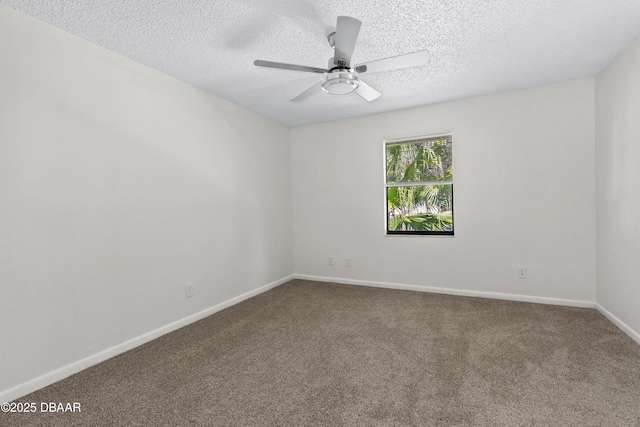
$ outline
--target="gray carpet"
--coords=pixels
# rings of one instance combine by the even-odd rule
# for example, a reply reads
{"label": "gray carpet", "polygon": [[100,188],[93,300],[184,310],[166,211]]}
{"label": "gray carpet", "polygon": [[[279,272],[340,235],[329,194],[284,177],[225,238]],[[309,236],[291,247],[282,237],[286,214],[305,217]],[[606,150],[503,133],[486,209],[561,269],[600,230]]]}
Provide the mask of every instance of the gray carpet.
{"label": "gray carpet", "polygon": [[0,414],[0,425],[252,426],[640,426],[640,346],[595,310],[341,285],[295,280],[86,370],[16,401],[21,402],[80,402],[82,413]]}

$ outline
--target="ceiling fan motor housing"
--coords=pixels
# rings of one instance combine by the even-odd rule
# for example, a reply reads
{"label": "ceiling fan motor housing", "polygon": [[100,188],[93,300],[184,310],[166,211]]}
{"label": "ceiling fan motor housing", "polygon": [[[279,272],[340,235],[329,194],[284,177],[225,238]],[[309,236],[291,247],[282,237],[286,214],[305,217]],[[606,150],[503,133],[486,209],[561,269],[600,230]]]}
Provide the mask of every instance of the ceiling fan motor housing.
{"label": "ceiling fan motor housing", "polygon": [[339,59],[336,61],[334,57],[330,57],[328,61],[328,69],[331,70],[337,70],[335,69],[344,70],[350,70],[350,64],[344,59]]}
{"label": "ceiling fan motor housing", "polygon": [[359,85],[359,79],[349,71],[332,71],[331,73],[327,74],[323,83],[322,84],[322,89],[329,94],[342,95],[350,93],[357,89]]}

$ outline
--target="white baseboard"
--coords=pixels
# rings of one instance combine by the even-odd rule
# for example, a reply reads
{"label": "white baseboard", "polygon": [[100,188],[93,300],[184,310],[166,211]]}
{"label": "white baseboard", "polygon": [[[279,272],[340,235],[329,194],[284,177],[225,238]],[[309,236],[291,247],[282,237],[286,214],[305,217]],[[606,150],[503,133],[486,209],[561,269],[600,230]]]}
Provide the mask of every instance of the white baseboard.
{"label": "white baseboard", "polygon": [[293,274],[228,300],[204,310],[171,323],[159,328],[109,348],[40,376],[12,388],[0,392],[0,403],[14,400],[61,380],[90,367],[155,339],[161,336],[202,319],[247,299],[269,290],[293,279]]}
{"label": "white baseboard", "polygon": [[587,308],[596,308],[596,303],[592,301],[564,299],[513,294],[508,294],[496,292],[491,292],[467,290],[402,284],[386,282],[368,281],[351,279],[327,277],[298,274],[293,274],[294,278],[299,279],[353,285],[392,289],[406,290],[422,292],[444,294],[462,296],[486,298],[515,301],[567,306]]}
{"label": "white baseboard", "polygon": [[619,328],[639,344],[640,344],[640,334],[610,312],[602,306],[600,304],[596,304],[596,309]]}

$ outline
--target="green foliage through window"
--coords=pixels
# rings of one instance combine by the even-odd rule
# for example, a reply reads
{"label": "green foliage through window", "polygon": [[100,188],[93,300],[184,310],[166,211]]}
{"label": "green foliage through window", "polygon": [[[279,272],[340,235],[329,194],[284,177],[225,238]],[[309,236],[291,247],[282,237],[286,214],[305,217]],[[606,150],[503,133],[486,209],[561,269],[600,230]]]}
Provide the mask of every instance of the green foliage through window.
{"label": "green foliage through window", "polygon": [[388,234],[453,234],[453,178],[452,139],[451,135],[400,142],[390,142],[385,144],[386,162],[387,230]]}

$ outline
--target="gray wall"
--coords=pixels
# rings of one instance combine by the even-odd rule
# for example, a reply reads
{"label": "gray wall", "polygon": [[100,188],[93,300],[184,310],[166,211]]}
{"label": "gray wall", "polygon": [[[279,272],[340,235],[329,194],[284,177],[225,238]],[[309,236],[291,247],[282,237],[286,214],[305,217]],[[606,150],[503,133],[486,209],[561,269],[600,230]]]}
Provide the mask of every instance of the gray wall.
{"label": "gray wall", "polygon": [[[291,132],[294,215],[294,248],[296,273],[326,278],[412,286],[461,293],[514,298],[561,303],[592,305],[595,301],[595,218],[594,99],[593,78],[347,120],[295,128]],[[442,133],[453,132],[455,237],[413,236],[385,236],[384,140]],[[520,266],[528,268],[528,279],[518,279],[516,272]],[[333,267],[327,264],[328,256],[336,258]],[[345,258],[351,258],[353,267],[346,267]]]}
{"label": "gray wall", "polygon": [[597,170],[597,302],[619,320],[619,326],[633,330],[636,337],[640,337],[640,53],[640,36],[617,56],[596,78],[596,148]]}
{"label": "gray wall", "polygon": [[[293,271],[290,158],[288,129],[218,98],[0,5],[0,251],[1,315],[0,392],[86,358],[290,275]],[[185,283],[194,282],[195,297],[185,299]]]}

